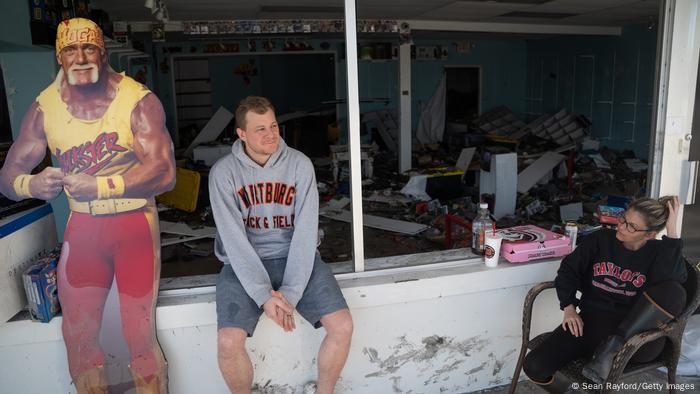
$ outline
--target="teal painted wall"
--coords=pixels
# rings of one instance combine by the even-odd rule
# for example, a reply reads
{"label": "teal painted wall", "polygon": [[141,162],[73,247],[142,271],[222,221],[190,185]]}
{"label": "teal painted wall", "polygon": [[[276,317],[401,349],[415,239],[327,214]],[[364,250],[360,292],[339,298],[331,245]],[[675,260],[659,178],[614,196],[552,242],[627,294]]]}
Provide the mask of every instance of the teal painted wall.
{"label": "teal painted wall", "polygon": [[[320,108],[322,102],[335,99],[334,62],[332,54],[312,54],[308,55],[247,55],[210,57],[209,63],[212,91],[212,104],[214,108],[222,106],[233,112],[238,102],[247,95],[266,95],[275,106],[278,114]],[[253,64],[257,71],[257,76],[250,76],[247,83],[241,75],[236,75],[234,71],[243,63]]]}
{"label": "teal painted wall", "polygon": [[[38,94],[52,82],[57,68],[54,51],[49,48],[42,48],[31,45],[31,37],[29,27],[29,7],[27,2],[21,1],[14,1],[9,4],[3,4],[3,10],[0,14],[0,67],[2,67],[5,82],[13,135],[15,139],[19,133],[23,116]],[[62,239],[69,212],[66,198],[64,193],[51,202],[55,215],[58,237]]]}
{"label": "teal painted wall", "polygon": [[[301,109],[312,109],[317,107],[315,97],[327,97],[335,88],[334,84],[328,81],[334,76],[325,74],[327,69],[318,67],[318,63],[303,61],[303,55],[287,56],[273,56],[241,55],[230,57],[211,57],[210,68],[213,89],[212,102],[216,109],[220,104],[232,111],[236,102],[250,92],[262,91],[269,92],[272,86],[277,87],[272,98],[280,113]],[[527,42],[519,40],[484,40],[472,41],[472,49],[467,53],[457,53],[454,40],[415,40],[415,46],[430,46],[439,45],[447,48],[447,57],[441,60],[412,60],[412,95],[413,117],[412,126],[415,131],[419,116],[419,107],[430,99],[441,78],[444,66],[467,65],[481,67],[482,95],[481,107],[483,112],[498,105],[507,105],[517,113],[525,113],[526,67]],[[361,103],[362,112],[383,108],[398,109],[398,60],[360,60],[358,64],[359,93],[361,99],[389,98],[388,103]],[[171,76],[169,67],[169,54],[175,47],[180,51],[176,54],[202,53],[208,41],[151,43],[145,38],[145,51],[153,52],[156,71],[155,90],[164,105],[169,129],[174,127],[174,114]],[[303,39],[316,51],[327,50],[335,52],[335,75],[337,88],[336,99],[347,99],[347,85],[344,40]],[[258,77],[251,78],[251,85],[244,84],[241,77],[233,75],[232,70],[242,61],[246,62],[253,58],[258,66]],[[247,40],[226,40],[225,43],[238,43],[242,52],[248,49]],[[274,40],[275,46],[274,51],[283,54],[284,40]],[[347,114],[347,106],[343,102],[340,106],[339,118],[343,121]],[[256,40],[256,47],[260,53],[263,44],[263,40]],[[322,42],[328,43],[327,49],[322,49]],[[345,129],[344,121],[340,128]]]}
{"label": "teal painted wall", "polygon": [[651,123],[652,113],[657,33],[656,29],[649,30],[644,26],[631,26],[623,29],[622,35],[617,37],[563,37],[529,41],[527,45],[527,68],[526,113],[532,117],[542,113],[550,113],[562,108],[584,115],[592,121],[591,135],[605,145],[617,149],[632,149],[639,158],[647,158],[652,131]]}
{"label": "teal painted wall", "polygon": [[23,0],[2,1],[2,12],[0,12],[0,41],[21,45],[31,45],[31,36],[29,33],[30,11],[28,2]]}
{"label": "teal painted wall", "polygon": [[525,110],[523,99],[526,87],[526,60],[527,46],[525,40],[514,39],[510,40],[484,40],[472,41],[472,47],[468,53],[458,53],[452,41],[415,41],[415,46],[433,46],[440,45],[447,48],[448,54],[446,59],[437,61],[433,60],[413,60],[411,69],[413,114],[412,121],[414,131],[417,124],[419,113],[419,103],[425,103],[433,94],[442,76],[445,66],[479,66],[481,75],[481,110],[484,112],[501,105],[505,105],[518,114],[522,114]]}
{"label": "teal painted wall", "polygon": [[36,97],[54,78],[56,64],[53,52],[49,51],[34,52],[29,51],[21,52],[0,52],[0,65],[3,71],[8,99],[8,104],[11,120],[13,137],[17,138],[23,116]]}
{"label": "teal painted wall", "polygon": [[[209,68],[212,90],[212,105],[215,111],[220,105],[233,112],[239,100],[248,95],[265,93],[276,107],[278,114],[300,110],[318,109],[321,101],[326,101],[345,96],[344,63],[340,65],[338,54],[334,56],[335,65],[329,68],[326,63],[331,61],[331,55],[339,53],[339,42],[320,40],[305,40],[317,51],[327,51],[321,48],[321,43],[328,42],[331,53],[320,53],[308,55],[290,53],[282,51],[284,40],[273,40],[275,44],[274,54],[270,55],[263,51],[263,40],[256,40],[257,52],[243,55],[234,53],[229,56],[209,55]],[[170,55],[203,54],[206,47],[211,41],[150,43],[146,38],[143,46],[146,53],[152,53],[155,73],[154,90],[165,107],[167,127],[173,131],[175,124],[175,114],[170,59]],[[235,74],[235,69],[242,63],[247,63],[253,61],[258,71],[258,75],[250,78],[250,84],[245,83],[243,77]],[[248,40],[226,40],[225,43],[238,43],[243,53],[248,51]],[[334,72],[338,74],[338,95],[336,96],[336,85]]]}

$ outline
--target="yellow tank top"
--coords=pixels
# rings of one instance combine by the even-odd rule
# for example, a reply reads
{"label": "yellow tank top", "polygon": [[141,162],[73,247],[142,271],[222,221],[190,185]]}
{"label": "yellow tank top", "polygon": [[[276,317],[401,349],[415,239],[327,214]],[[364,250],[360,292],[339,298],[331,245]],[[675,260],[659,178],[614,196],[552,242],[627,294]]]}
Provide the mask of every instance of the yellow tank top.
{"label": "yellow tank top", "polygon": [[131,128],[131,115],[134,108],[143,97],[150,92],[146,87],[124,74],[117,87],[117,94],[102,117],[94,120],[86,120],[75,117],[69,112],[66,104],[61,98],[59,88],[60,81],[55,81],[38,96],[37,101],[44,116],[44,127],[50,152],[55,155],[64,173],[69,174],[85,173],[94,176],[121,175],[138,162],[133,149],[133,132]]}

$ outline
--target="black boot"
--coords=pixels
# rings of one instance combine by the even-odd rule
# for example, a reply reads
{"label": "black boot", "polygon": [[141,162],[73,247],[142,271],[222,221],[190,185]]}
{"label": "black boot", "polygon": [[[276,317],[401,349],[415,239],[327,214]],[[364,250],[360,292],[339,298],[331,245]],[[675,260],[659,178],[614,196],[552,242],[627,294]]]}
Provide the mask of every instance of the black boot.
{"label": "black boot", "polygon": [[531,381],[537,385],[537,386],[550,393],[557,394],[561,394],[571,392],[571,386],[572,382],[565,376],[559,372],[556,372],[552,377],[549,382],[544,383],[540,383],[533,380]]}
{"label": "black boot", "polygon": [[598,346],[590,362],[584,366],[582,373],[585,376],[595,382],[601,383],[607,380],[609,374],[613,366],[613,361],[615,356],[629,338],[643,331],[658,327],[671,320],[673,316],[659,306],[644,292],[643,296],[638,300],[618,327],[616,335],[612,335]]}

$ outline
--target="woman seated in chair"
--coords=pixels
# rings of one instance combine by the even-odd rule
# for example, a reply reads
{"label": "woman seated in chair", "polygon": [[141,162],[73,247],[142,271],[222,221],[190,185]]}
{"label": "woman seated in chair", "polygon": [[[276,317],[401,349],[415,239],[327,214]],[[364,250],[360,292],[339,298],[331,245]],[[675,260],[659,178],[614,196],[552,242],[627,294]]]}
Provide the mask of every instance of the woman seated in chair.
{"label": "woman seated in chair", "polygon": [[[530,379],[548,392],[562,393],[568,390],[570,382],[555,372],[571,361],[580,358],[592,358],[583,371],[585,376],[597,382],[605,381],[610,371],[615,354],[632,335],[664,324],[681,312],[685,304],[685,291],[681,285],[687,276],[682,250],[682,243],[677,234],[678,196],[657,199],[641,198],[632,202],[621,217],[616,231],[604,229],[585,237],[576,250],[563,259],[555,280],[557,295],[564,314],[563,321],[543,343],[527,355],[524,362],[524,371]],[[632,362],[647,362],[656,359],[662,350],[664,343],[663,338],[642,347],[632,358]],[[665,226],[668,234],[660,240],[654,239]],[[582,294],[580,301],[575,298],[577,290]]]}

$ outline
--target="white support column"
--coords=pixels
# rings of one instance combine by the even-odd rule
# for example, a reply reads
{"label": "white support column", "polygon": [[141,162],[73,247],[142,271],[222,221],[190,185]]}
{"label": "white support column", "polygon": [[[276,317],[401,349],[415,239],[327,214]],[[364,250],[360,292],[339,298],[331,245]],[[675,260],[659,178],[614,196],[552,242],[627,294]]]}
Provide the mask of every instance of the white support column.
{"label": "white support column", "polygon": [[411,167],[412,141],[412,126],[411,89],[411,44],[400,44],[399,51],[399,78],[400,112],[400,124],[398,142],[398,155],[399,173],[407,172]]}
{"label": "white support column", "polygon": [[357,41],[356,9],[354,0],[345,0],[345,25],[347,80],[348,104],[348,135],[350,158],[350,183],[352,207],[352,218],[353,258],[356,272],[364,272],[364,254],[362,204],[360,123],[359,89],[358,74]]}
{"label": "white support column", "polygon": [[[660,47],[657,51],[657,98],[655,120],[655,135],[650,144],[650,157],[652,165],[649,173],[648,190],[651,197],[682,194],[688,188],[683,183],[684,173],[688,172],[690,165],[688,161],[698,66],[698,58],[700,51],[700,2],[696,0],[667,0],[662,14],[663,18],[660,28]],[[681,211],[679,221],[682,217]]]}

